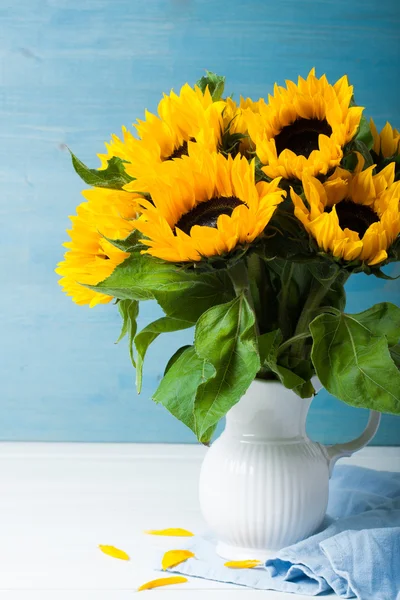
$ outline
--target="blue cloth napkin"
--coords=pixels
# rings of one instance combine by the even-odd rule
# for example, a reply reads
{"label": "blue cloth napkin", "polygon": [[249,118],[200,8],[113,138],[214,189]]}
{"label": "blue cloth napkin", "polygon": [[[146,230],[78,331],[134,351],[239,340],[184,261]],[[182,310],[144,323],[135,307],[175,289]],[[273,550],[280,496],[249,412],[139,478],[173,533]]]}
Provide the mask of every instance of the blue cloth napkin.
{"label": "blue cloth napkin", "polygon": [[245,586],[252,588],[276,590],[313,596],[334,591],[341,598],[356,598],[360,600],[400,600],[400,473],[382,472],[351,466],[337,466],[330,483],[330,497],[326,519],[322,530],[310,538],[279,551],[261,567],[255,569],[235,570],[224,567],[224,560],[216,555],[214,542],[206,537],[195,537],[179,547],[191,549],[195,554],[197,560],[191,559],[170,570],[186,575]]}

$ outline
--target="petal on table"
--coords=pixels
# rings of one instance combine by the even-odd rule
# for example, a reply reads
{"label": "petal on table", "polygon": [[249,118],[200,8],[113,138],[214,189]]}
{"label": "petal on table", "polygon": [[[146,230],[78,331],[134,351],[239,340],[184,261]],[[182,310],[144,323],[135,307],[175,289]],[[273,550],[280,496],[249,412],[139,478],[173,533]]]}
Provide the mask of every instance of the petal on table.
{"label": "petal on table", "polygon": [[182,537],[191,537],[195,535],[191,532],[187,530],[179,528],[168,528],[170,529],[154,530],[148,530],[143,533],[145,533],[151,535],[165,536]]}
{"label": "petal on table", "polygon": [[142,591],[159,587],[177,584],[184,583],[188,581],[185,577],[179,576],[175,576],[171,577],[163,578],[152,580],[146,583],[139,587],[137,591]]}
{"label": "petal on table", "polygon": [[105,554],[118,559],[127,561],[131,559],[130,558],[128,554],[122,550],[110,545],[99,545],[99,549]]}

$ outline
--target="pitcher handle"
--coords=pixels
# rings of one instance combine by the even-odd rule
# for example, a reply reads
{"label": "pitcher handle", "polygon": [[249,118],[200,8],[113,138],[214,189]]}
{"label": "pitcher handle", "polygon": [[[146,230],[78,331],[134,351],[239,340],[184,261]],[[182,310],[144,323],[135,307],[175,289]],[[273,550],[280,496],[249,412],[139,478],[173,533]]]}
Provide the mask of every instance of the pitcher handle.
{"label": "pitcher handle", "polygon": [[381,413],[370,409],[369,414],[369,420],[362,434],[353,440],[345,443],[341,443],[325,447],[325,449],[329,463],[329,471],[331,475],[334,466],[339,458],[352,456],[352,454],[366,446],[374,437],[378,429],[381,418]]}

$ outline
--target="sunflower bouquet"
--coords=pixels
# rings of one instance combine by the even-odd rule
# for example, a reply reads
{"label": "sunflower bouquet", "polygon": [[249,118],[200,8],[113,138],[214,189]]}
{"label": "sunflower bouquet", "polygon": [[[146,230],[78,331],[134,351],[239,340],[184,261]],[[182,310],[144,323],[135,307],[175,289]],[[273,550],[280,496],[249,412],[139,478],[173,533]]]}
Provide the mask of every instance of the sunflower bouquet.
{"label": "sunflower bouquet", "polygon": [[[304,399],[315,393],[311,380],[315,373],[328,391],[347,404],[400,414],[400,308],[386,301],[358,314],[345,313],[345,283],[354,272],[390,279],[381,267],[400,259],[400,134],[387,123],[380,133],[354,101],[353,90],[345,75],[332,86],[324,75],[318,79],[312,69],[307,78],[275,87],[267,101],[224,97],[224,78],[209,72],[193,87],[184,84],[179,94],[164,95],[158,106],[158,116],[148,112],[135,125],[136,135],[124,127],[121,138],[113,135],[98,169],[90,169],[72,154],[74,169],[91,188],[83,192],[84,200],[73,217],[64,261],[57,266],[61,287],[77,304],[93,306],[115,300],[123,320],[121,336],[128,336],[131,359],[136,369],[137,389],[141,391],[143,364],[148,347],[160,334],[194,327],[194,344],[180,348],[170,359],[153,398],[194,431],[200,442],[208,443],[220,418],[240,399],[255,378],[279,381]],[[165,315],[136,332],[140,301],[156,300]]]}

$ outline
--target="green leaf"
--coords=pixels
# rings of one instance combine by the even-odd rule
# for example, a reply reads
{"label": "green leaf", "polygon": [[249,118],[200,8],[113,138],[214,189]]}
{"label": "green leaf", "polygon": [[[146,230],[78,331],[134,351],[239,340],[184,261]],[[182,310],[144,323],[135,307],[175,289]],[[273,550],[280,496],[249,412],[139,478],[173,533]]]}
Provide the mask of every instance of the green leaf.
{"label": "green leaf", "polygon": [[398,369],[400,369],[400,344],[397,344],[389,348],[389,350],[391,357]]}
{"label": "green leaf", "polygon": [[129,258],[119,265],[107,279],[91,288],[121,299],[135,299],[139,300],[156,299],[165,313],[169,316],[190,321],[194,324],[202,313],[212,306],[225,302],[234,296],[232,285],[225,271],[220,271],[212,273],[199,273],[180,268],[173,263],[163,262],[148,255],[142,255],[139,251],[134,251]]}
{"label": "green leaf", "polygon": [[76,172],[84,182],[91,186],[114,189],[122,189],[122,187],[134,179],[125,172],[123,161],[119,158],[113,156],[108,162],[108,166],[105,170],[91,169],[89,168],[70,151],[73,166]]}
{"label": "green leaf", "polygon": [[292,390],[296,393],[302,398],[307,398],[312,396],[314,392],[314,389],[310,381],[307,381],[298,375],[292,370],[277,364],[276,367],[276,371],[282,384],[287,388]]}
{"label": "green leaf", "polygon": [[204,93],[208,85],[208,87],[211,95],[214,102],[220,100],[224,91],[225,83],[225,76],[220,76],[212,72],[206,70],[206,75],[197,81],[196,84],[201,90]]}
{"label": "green leaf", "polygon": [[225,270],[220,270],[213,273],[204,273],[186,272],[185,277],[181,270],[182,283],[176,290],[160,291],[154,291],[154,296],[166,314],[172,317],[185,319],[190,321],[194,324],[204,312],[215,305],[222,304],[232,299],[235,295],[231,281]]}
{"label": "green leaf", "polygon": [[394,281],[400,278],[400,275],[396,276],[397,277],[392,277],[383,272],[380,268],[372,267],[368,273],[368,274],[372,274],[379,279],[382,279],[388,281]]}
{"label": "green leaf", "polygon": [[137,318],[139,311],[139,302],[135,300],[122,300],[118,302],[118,308],[122,318],[123,322],[120,335],[116,343],[120,342],[128,334],[129,350],[131,361],[134,367],[136,367],[133,350],[133,341],[135,337],[137,329]]}
{"label": "green leaf", "polygon": [[389,352],[388,339],[392,342],[399,337],[400,319],[399,320],[400,309],[387,302],[355,315],[343,314],[339,315],[323,314],[315,318],[310,326],[313,339],[312,358],[318,377],[329,392],[341,400],[352,405],[400,415],[400,374]]}
{"label": "green leaf", "polygon": [[261,364],[265,362],[270,366],[276,362],[277,355],[277,351],[279,347],[283,340],[282,332],[278,329],[277,330],[262,334],[257,339]]}
{"label": "green leaf", "polygon": [[341,165],[343,168],[349,171],[353,172],[357,166],[358,161],[355,153],[350,151],[350,152],[345,155],[342,160]]}
{"label": "green leaf", "polygon": [[144,247],[139,243],[139,238],[141,238],[142,234],[136,230],[134,230],[129,234],[127,238],[123,239],[114,239],[108,238],[104,236],[107,241],[116,247],[125,252],[131,253]]}
{"label": "green leaf", "polygon": [[288,363],[285,367],[281,364],[285,359],[280,358],[278,363],[279,352],[278,351],[283,339],[280,329],[263,334],[258,337],[258,343],[261,365],[266,364],[270,370],[276,374],[281,382],[286,388],[291,389],[301,397],[305,398],[309,397],[315,392],[310,380],[312,373],[307,369],[308,361],[296,360],[296,367],[301,372],[304,377],[294,371],[294,365]]}
{"label": "green leaf", "polygon": [[158,388],[153,396],[154,401],[163,405],[175,417],[197,434],[197,430],[195,418],[195,404],[198,387],[215,375],[215,370],[212,365],[197,355],[193,346],[188,346],[173,363],[161,381]]}
{"label": "green leaf", "polygon": [[120,299],[148,300],[154,298],[153,292],[154,288],[153,280],[158,281],[161,285],[163,281],[168,282],[168,273],[170,272],[163,263],[152,263],[151,259],[146,255],[142,255],[139,251],[135,251],[124,262],[117,266],[113,272],[108,278],[94,286],[87,286],[96,291],[100,291]]}
{"label": "green leaf", "polygon": [[165,368],[164,373],[164,377],[166,374],[173,365],[181,355],[186,349],[192,347],[189,345],[184,345],[175,352],[169,360]]}
{"label": "green leaf", "polygon": [[193,326],[192,322],[169,317],[165,316],[149,324],[140,332],[136,336],[134,341],[138,355],[136,373],[136,380],[137,392],[140,393],[142,385],[142,375],[144,359],[148,348],[155,339],[162,333],[178,331],[189,328]]}
{"label": "green leaf", "polygon": [[336,308],[342,312],[344,311],[346,304],[346,294],[344,286],[342,282],[338,278],[331,286],[324,297],[322,303],[324,306]]}
{"label": "green leaf", "polygon": [[399,342],[400,336],[400,308],[392,303],[386,302],[375,304],[369,309],[360,313],[352,315],[346,315],[346,318],[355,319],[376,336],[386,336],[389,346],[394,346]]}
{"label": "green leaf", "polygon": [[199,386],[194,407],[196,432],[198,439],[206,444],[209,440],[211,431],[218,422],[240,399],[256,376],[260,366],[260,362],[257,349],[254,314],[243,294],[230,302],[222,305],[212,307],[202,315],[196,325],[195,338],[195,347],[198,357],[213,365],[215,369],[215,375],[207,380]]}
{"label": "green leaf", "polygon": [[[328,290],[331,286],[333,282],[336,282],[339,276],[340,268],[336,263],[322,259],[314,261],[308,263],[308,268],[313,277],[323,286]],[[346,276],[344,271],[340,274],[344,281]]]}
{"label": "green leaf", "polygon": [[367,168],[374,164],[373,159],[366,144],[362,141],[356,138],[348,144],[346,148],[345,157],[343,161],[343,166],[350,170],[354,170],[357,163],[355,157],[354,152],[359,152],[363,157],[365,161],[363,169]]}
{"label": "green leaf", "polygon": [[361,117],[360,123],[357,134],[356,133],[355,140],[363,142],[369,151],[373,146],[373,136],[368,121],[363,114]]}

